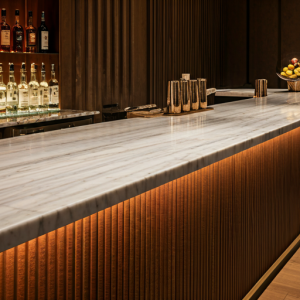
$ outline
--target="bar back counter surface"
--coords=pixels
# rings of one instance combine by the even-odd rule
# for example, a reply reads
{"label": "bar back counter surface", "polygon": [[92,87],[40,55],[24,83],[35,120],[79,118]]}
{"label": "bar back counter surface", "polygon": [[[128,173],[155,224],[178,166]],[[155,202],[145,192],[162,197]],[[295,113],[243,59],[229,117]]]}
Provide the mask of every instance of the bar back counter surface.
{"label": "bar back counter surface", "polygon": [[265,98],[251,99],[219,105],[210,111],[177,117],[163,117],[151,119],[132,119],[98,124],[0,141],[1,180],[0,199],[0,299],[228,299],[242,299],[300,233],[300,127],[300,93],[275,93]]}

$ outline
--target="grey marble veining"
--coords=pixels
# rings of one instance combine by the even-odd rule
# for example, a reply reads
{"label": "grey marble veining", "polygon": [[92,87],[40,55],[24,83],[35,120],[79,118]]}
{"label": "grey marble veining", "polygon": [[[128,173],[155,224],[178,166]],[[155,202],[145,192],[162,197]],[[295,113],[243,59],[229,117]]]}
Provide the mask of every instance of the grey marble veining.
{"label": "grey marble veining", "polygon": [[296,128],[300,126],[300,93],[276,93],[267,97],[233,102],[214,106],[216,110],[176,117],[164,117],[149,119],[131,119],[93,125],[14,138],[0,141],[0,159],[1,163],[0,174],[1,183],[0,196],[0,252],[104,209],[228,157]]}
{"label": "grey marble veining", "polygon": [[27,115],[7,116],[4,117],[0,116],[0,128],[12,127],[13,126],[23,125],[37,123],[52,121],[66,119],[74,118],[78,117],[94,115],[101,113],[97,111],[91,111],[71,110],[60,110],[62,111],[45,113]]}
{"label": "grey marble veining", "polygon": [[[247,98],[249,97],[253,97],[254,95],[255,90],[253,89],[218,89],[215,95],[217,96],[228,97],[243,97]],[[276,93],[284,92],[288,92],[288,89],[268,89],[268,95],[270,95]]]}

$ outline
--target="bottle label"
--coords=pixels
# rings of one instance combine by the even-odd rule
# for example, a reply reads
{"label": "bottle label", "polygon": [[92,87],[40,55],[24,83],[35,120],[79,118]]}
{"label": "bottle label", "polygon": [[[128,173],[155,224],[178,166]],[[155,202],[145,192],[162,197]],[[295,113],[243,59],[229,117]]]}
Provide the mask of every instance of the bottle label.
{"label": "bottle label", "polygon": [[39,91],[40,101],[40,105],[48,105],[49,103],[49,88],[45,87],[40,87]]}
{"label": "bottle label", "polygon": [[0,90],[0,113],[3,112],[7,111],[6,110],[6,92],[2,90]]}
{"label": "bottle label", "polygon": [[28,107],[29,105],[29,95],[28,90],[25,90],[19,89],[19,106],[22,107]]}
{"label": "bottle label", "polygon": [[48,50],[49,48],[49,32],[47,31],[42,31],[41,34],[41,49],[44,50]]}
{"label": "bottle label", "polygon": [[0,89],[0,102],[2,103],[6,103],[6,92],[5,91],[1,91]]}
{"label": "bottle label", "polygon": [[7,94],[7,104],[10,105],[18,105],[18,97],[17,90],[15,89],[13,90],[9,90]]}
{"label": "bottle label", "polygon": [[10,46],[10,30],[2,30],[1,33],[1,45],[4,46]]}
{"label": "bottle label", "polygon": [[38,94],[39,90],[37,89],[30,89],[30,106],[38,106],[39,104],[39,96]]}
{"label": "bottle label", "polygon": [[50,100],[51,104],[55,104],[59,103],[59,86],[57,85],[58,86],[54,86],[50,87]]}
{"label": "bottle label", "polygon": [[21,42],[22,42],[23,38],[23,32],[22,31],[18,31],[17,33],[16,31],[16,41]]}
{"label": "bottle label", "polygon": [[34,33],[29,33],[28,45],[31,46],[35,46],[36,44],[36,34]]}

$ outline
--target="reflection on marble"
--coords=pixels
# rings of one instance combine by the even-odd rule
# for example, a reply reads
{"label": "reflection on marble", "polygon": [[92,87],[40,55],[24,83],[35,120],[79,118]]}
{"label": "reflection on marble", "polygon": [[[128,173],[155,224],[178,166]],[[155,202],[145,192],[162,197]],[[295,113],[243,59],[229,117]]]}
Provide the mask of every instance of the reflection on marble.
{"label": "reflection on marble", "polygon": [[1,163],[0,174],[1,181],[0,200],[0,252],[104,209],[228,157],[287,132],[300,126],[300,93],[279,93],[263,98],[257,98],[216,105],[215,110],[176,117],[163,117],[150,119],[138,118],[99,124],[14,138],[0,141],[0,159]]}
{"label": "reflection on marble", "polygon": [[62,111],[55,112],[51,112],[35,114],[27,115],[5,116],[1,116],[0,114],[0,128],[10,127],[15,126],[29,124],[38,123],[57,120],[74,118],[79,117],[92,115],[99,114],[99,112],[97,111],[91,111],[71,110],[60,110]]}
{"label": "reflection on marble", "polygon": [[[245,98],[249,97],[253,97],[254,95],[255,90],[253,89],[217,89],[215,96],[230,97],[245,97]],[[288,92],[288,89],[268,89],[268,95],[271,95],[275,93],[286,92]]]}

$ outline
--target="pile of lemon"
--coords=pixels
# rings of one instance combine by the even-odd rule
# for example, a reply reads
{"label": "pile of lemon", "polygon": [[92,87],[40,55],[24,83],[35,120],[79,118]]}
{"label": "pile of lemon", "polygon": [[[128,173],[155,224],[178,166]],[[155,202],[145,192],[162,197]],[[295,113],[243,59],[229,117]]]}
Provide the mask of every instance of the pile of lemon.
{"label": "pile of lemon", "polygon": [[283,68],[283,72],[281,72],[281,75],[292,79],[297,79],[295,78],[300,77],[300,64],[298,63],[298,59],[294,58],[291,61],[292,64],[289,64],[288,67]]}

